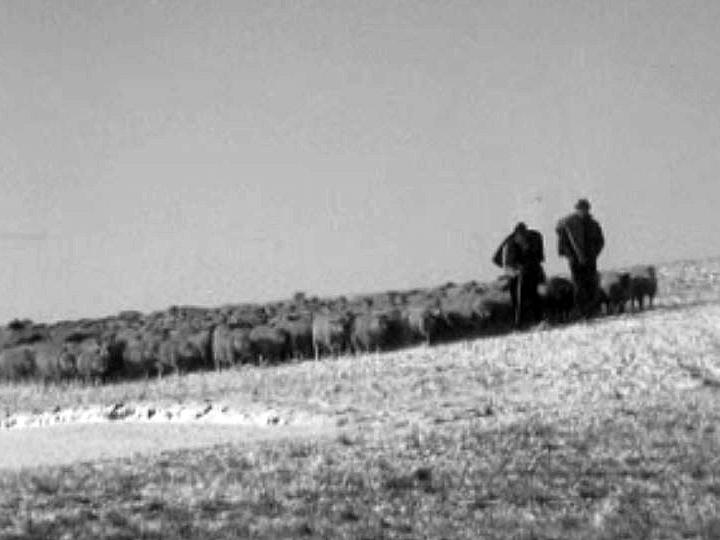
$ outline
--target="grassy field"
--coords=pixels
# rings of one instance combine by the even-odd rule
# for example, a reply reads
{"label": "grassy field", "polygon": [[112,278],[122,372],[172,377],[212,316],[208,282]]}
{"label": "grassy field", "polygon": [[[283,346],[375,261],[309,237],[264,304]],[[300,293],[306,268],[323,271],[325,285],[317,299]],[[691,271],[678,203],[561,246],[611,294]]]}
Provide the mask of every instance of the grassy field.
{"label": "grassy field", "polygon": [[657,309],[640,314],[428,348],[263,369],[258,368],[97,387],[6,386],[0,392],[0,405],[7,413],[70,406],[124,402],[168,403],[208,399],[238,407],[302,411],[329,420],[334,427],[319,437],[300,436],[163,453],[141,459],[132,458],[0,472],[0,538],[620,538],[720,538],[720,274],[719,260],[679,263],[658,268],[662,290]]}

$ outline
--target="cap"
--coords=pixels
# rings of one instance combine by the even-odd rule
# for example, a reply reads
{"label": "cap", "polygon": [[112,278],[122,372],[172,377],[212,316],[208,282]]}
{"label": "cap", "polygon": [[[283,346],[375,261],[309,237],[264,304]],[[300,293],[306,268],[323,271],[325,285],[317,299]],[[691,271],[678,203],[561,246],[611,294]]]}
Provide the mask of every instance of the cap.
{"label": "cap", "polygon": [[575,209],[582,210],[588,210],[592,207],[591,206],[588,200],[584,198],[580,198],[575,205]]}
{"label": "cap", "polygon": [[516,233],[519,232],[523,232],[527,231],[527,227],[525,223],[523,222],[518,222],[514,229],[515,234]]}

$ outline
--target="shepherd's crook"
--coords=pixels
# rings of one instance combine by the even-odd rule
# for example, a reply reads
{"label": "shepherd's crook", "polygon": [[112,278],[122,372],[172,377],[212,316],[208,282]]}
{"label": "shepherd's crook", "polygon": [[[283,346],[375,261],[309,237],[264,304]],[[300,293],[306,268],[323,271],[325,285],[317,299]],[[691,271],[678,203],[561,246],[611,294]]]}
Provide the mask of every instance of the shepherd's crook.
{"label": "shepherd's crook", "polygon": [[520,324],[522,309],[522,287],[523,273],[522,271],[517,275],[516,294],[515,319],[515,326],[519,326]]}
{"label": "shepherd's crook", "polygon": [[572,247],[578,261],[579,262],[584,265],[586,261],[585,255],[583,251],[579,249],[578,245],[567,224],[565,224],[564,228]]}

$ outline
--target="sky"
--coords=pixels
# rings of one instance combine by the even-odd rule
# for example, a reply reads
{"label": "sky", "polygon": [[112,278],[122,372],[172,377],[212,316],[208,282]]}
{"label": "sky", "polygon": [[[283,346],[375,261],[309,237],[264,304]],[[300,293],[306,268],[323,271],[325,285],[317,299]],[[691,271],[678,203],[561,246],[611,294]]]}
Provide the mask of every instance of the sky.
{"label": "sky", "polygon": [[299,291],[321,295],[351,294],[491,278],[498,274],[490,259],[496,246],[520,219],[544,233],[549,273],[566,270],[557,254],[554,223],[586,196],[607,237],[600,268],[716,255],[720,181],[720,3],[715,0],[542,1],[334,0],[131,1],[1,0],[0,13],[0,322],[23,316],[41,321],[110,315],[126,308],[147,311],[186,304],[207,306],[285,298]]}

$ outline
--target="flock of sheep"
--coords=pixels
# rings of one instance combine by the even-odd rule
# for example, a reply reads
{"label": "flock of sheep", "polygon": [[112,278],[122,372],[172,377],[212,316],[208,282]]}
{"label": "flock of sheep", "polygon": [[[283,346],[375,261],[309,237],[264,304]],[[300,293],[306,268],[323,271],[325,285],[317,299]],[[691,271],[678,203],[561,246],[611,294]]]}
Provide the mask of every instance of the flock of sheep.
{"label": "flock of sheep", "polygon": [[[276,362],[306,358],[394,349],[420,343],[430,344],[503,332],[513,328],[514,314],[506,282],[499,280],[491,283],[449,283],[435,288],[326,299],[310,298],[300,292],[291,300],[262,304],[241,304],[216,308],[176,307],[148,314],[128,310],[112,317],[59,322],[51,325],[15,320],[0,330],[0,379],[56,381],[81,378],[92,382],[154,376],[205,369],[225,369],[241,363]],[[651,302],[658,289],[654,266],[642,266],[623,271],[601,272],[598,301],[605,305],[605,313],[620,313],[627,307],[642,309],[646,298]],[[567,278],[551,277],[539,289],[545,318],[550,322],[569,322],[573,318],[574,286]]]}

